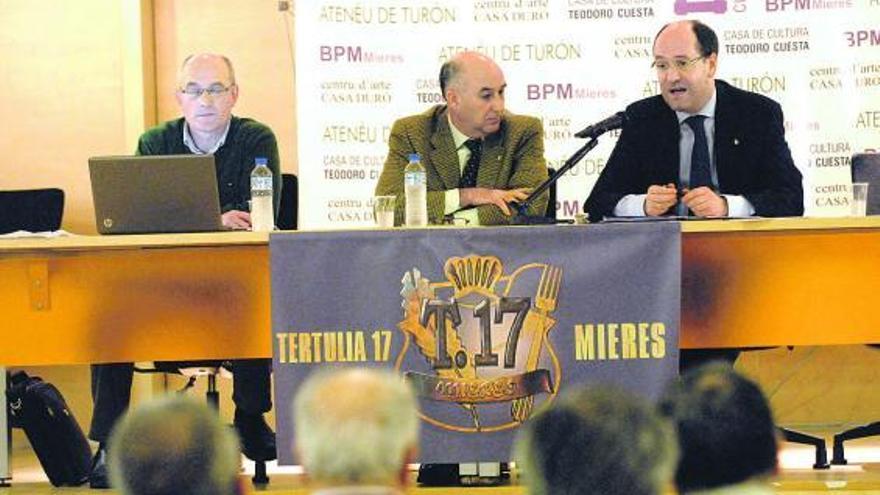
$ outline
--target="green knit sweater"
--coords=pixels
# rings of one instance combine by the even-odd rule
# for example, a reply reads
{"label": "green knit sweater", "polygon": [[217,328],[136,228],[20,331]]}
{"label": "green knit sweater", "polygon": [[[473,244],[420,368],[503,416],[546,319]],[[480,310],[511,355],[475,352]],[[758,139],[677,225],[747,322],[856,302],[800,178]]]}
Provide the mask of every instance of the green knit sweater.
{"label": "green knit sweater", "polygon": [[[251,119],[232,116],[229,130],[224,144],[214,153],[220,204],[222,213],[232,210],[248,211],[248,201],[250,197],[250,174],[255,164],[255,158],[263,157],[268,159],[268,166],[273,173],[274,199],[274,210],[277,218],[281,194],[280,166],[276,138],[269,127]],[[137,154],[147,155],[193,154],[183,142],[183,132],[184,118],[179,118],[164,123],[145,132],[139,139]]]}

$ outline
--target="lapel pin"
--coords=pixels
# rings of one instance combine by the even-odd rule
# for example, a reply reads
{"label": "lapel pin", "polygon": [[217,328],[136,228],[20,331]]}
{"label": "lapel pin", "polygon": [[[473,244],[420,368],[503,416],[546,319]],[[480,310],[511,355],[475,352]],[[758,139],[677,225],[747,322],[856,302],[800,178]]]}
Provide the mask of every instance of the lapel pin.
{"label": "lapel pin", "polygon": [[738,146],[740,142],[738,138],[734,138],[733,140],[733,144],[734,146]]}

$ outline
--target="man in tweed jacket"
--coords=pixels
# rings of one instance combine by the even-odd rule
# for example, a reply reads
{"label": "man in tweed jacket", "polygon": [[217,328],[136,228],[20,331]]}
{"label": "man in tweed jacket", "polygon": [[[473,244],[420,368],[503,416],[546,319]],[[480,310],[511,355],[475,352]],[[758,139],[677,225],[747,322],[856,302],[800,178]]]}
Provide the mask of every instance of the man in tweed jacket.
{"label": "man in tweed jacket", "polygon": [[[418,153],[427,172],[427,200],[429,223],[441,223],[444,217],[454,213],[457,218],[466,218],[468,225],[494,225],[508,223],[512,212],[509,204],[523,199],[548,176],[543,153],[543,132],[540,120],[533,117],[513,115],[504,111],[504,95],[506,84],[503,73],[494,61],[477,52],[462,52],[444,64],[440,73],[441,91],[447,104],[433,107],[423,113],[397,120],[391,130],[388,155],[376,189],[376,195],[396,195],[395,224],[403,224],[405,205],[403,177],[409,154]],[[547,195],[542,195],[528,210],[529,216],[543,216],[547,205]],[[474,160],[476,179],[474,184],[468,182],[468,162],[474,154],[480,159]]]}

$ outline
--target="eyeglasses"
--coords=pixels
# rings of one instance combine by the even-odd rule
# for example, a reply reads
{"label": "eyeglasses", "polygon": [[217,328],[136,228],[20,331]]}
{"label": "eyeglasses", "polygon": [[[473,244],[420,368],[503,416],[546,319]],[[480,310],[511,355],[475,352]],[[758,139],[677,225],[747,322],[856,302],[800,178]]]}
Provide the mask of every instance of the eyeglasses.
{"label": "eyeglasses", "polygon": [[470,224],[470,220],[466,218],[459,217],[455,217],[450,214],[448,214],[443,217],[442,221],[442,225],[461,226],[466,226]]}
{"label": "eyeglasses", "polygon": [[179,92],[194,100],[200,98],[204,93],[214,98],[219,97],[228,93],[235,85],[224,86],[220,84],[215,84],[204,89],[194,85],[189,85],[184,88],[180,88]]}
{"label": "eyeglasses", "polygon": [[664,73],[673,68],[679,72],[687,72],[692,69],[695,63],[707,57],[704,56],[699,56],[691,59],[675,59],[671,61],[661,59],[653,61],[651,67],[659,73]]}

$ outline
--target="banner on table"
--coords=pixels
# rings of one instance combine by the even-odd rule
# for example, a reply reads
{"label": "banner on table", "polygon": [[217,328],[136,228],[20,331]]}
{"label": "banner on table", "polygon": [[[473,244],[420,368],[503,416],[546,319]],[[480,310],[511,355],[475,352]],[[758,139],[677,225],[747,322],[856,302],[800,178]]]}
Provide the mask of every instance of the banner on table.
{"label": "banner on table", "polygon": [[272,319],[279,455],[281,464],[291,464],[295,432],[289,415],[291,400],[310,373],[327,366],[392,367],[413,385],[421,400],[421,462],[443,462],[507,460],[516,428],[531,415],[574,384],[598,382],[621,386],[652,399],[677,371],[680,306],[680,236],[678,223],[658,224],[517,228],[399,230],[272,234],[270,239],[272,284]]}

